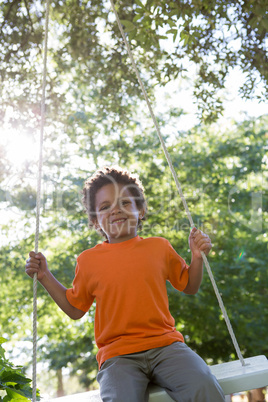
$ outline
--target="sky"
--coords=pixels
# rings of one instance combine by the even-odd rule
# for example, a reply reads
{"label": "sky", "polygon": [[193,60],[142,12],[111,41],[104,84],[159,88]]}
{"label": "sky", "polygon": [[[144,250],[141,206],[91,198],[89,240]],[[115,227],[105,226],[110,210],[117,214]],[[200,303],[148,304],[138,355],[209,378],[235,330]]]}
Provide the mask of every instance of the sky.
{"label": "sky", "polygon": [[[217,122],[218,125],[226,125],[227,122],[235,121],[240,122],[248,118],[257,118],[265,114],[268,114],[268,100],[265,102],[260,102],[255,99],[243,99],[239,93],[239,89],[243,84],[245,77],[239,68],[231,70],[227,77],[225,87],[222,93],[224,110],[222,115]],[[193,87],[190,82],[179,80],[168,83],[165,87],[159,87],[156,93],[157,104],[156,111],[168,113],[168,109],[175,106],[182,109],[187,113],[179,118],[181,126],[177,130],[189,130],[194,126],[199,124],[198,111],[197,106],[194,102],[193,91]],[[258,89],[257,93],[263,91],[263,84]],[[194,67],[188,67],[192,69],[192,73],[194,76]],[[165,102],[163,104],[163,98],[165,98]],[[166,98],[167,93],[169,99]]]}

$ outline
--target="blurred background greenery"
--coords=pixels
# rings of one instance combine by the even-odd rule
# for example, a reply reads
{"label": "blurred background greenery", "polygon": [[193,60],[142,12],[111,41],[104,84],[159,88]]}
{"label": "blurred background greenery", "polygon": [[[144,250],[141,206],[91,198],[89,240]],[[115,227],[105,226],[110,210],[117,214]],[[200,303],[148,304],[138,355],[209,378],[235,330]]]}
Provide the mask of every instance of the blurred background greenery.
{"label": "blurred background greenery", "polygon": [[[267,115],[237,117],[237,121],[223,118],[226,98],[225,84],[234,70],[238,69],[241,82],[238,96],[251,101],[265,101],[267,94],[267,58],[265,50],[268,23],[264,0],[235,2],[201,1],[120,0],[117,6],[149,94],[155,108],[159,123],[196,226],[210,235],[214,246],[209,259],[244,357],[267,353],[267,306],[268,146]],[[71,287],[77,256],[85,249],[103,240],[93,231],[89,230],[81,202],[82,183],[100,166],[116,164],[138,174],[144,185],[149,206],[148,217],[140,236],[164,236],[189,263],[190,253],[188,245],[189,224],[159,143],[109,5],[106,1],[51,1],[43,178],[42,191],[40,249],[47,257],[50,269],[66,287]],[[28,252],[34,248],[36,181],[40,119],[39,109],[42,75],[42,50],[44,15],[43,4],[37,0],[18,1],[4,0],[0,6],[1,90],[0,113],[0,207],[1,229],[0,239],[1,335],[9,339],[8,351],[14,360],[26,366],[31,366],[32,281],[23,272]],[[94,388],[97,369],[94,336],[94,305],[82,320],[74,323],[58,309],[43,289],[38,287],[38,386],[44,394],[56,395]],[[180,294],[168,285],[170,309],[187,343],[209,363],[228,361],[236,358],[229,336],[209,279],[205,273],[201,289],[195,297]],[[182,106],[185,86],[191,93],[195,114],[188,116]],[[164,88],[172,88],[178,98],[171,97]]]}

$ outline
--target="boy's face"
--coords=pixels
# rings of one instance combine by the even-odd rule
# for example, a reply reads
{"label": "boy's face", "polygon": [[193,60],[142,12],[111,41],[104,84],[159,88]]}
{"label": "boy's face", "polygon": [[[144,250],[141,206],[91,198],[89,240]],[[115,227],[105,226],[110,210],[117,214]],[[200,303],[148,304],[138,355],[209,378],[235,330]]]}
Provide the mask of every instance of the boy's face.
{"label": "boy's face", "polygon": [[95,227],[100,228],[104,231],[108,239],[109,243],[117,243],[131,239],[137,235],[138,220],[143,217],[144,211],[138,209],[134,198],[126,185],[116,183],[107,184],[97,191],[95,198],[96,210],[96,218]]}

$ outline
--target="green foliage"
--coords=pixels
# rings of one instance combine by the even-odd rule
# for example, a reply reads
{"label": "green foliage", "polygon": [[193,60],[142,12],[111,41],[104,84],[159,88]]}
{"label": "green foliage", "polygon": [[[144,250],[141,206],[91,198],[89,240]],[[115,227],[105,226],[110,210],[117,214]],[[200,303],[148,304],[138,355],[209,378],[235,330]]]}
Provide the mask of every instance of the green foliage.
{"label": "green foliage", "polygon": [[[12,364],[5,356],[5,351],[1,345],[7,340],[1,337],[0,338],[0,401],[6,402],[19,401],[30,401],[32,394],[32,389],[29,384],[30,384],[31,380],[27,378],[22,371],[22,367],[17,367]],[[37,392],[37,399],[40,400],[39,396],[39,392]],[[3,392],[5,396],[1,395],[1,391]]]}
{"label": "green foliage", "polygon": [[[85,179],[100,166],[117,164],[139,174],[145,187],[148,201],[148,217],[141,236],[165,236],[188,262],[190,258],[187,241],[189,224],[151,123],[144,112],[140,90],[114,20],[105,2],[68,0],[64,2],[51,1],[50,33],[54,36],[49,51],[47,98],[47,126],[45,144],[41,230],[39,248],[47,256],[50,269],[66,287],[71,287],[77,255],[103,240],[95,232],[88,230],[86,216],[81,205],[81,190]],[[159,115],[158,120],[163,132],[173,132],[164,137],[196,225],[209,234],[214,244],[209,259],[243,353],[247,356],[267,353],[266,335],[267,309],[267,229],[268,223],[267,172],[267,116],[226,127],[201,125],[188,132],[178,130],[182,111],[175,108],[165,115]],[[241,91],[247,97],[253,96],[255,79],[260,76],[264,86],[268,83],[264,50],[267,27],[263,0],[254,1],[248,0],[241,3],[212,1],[137,1],[121,0],[116,5],[143,76],[145,84],[152,96],[155,83],[165,83],[179,76],[186,76],[189,60],[197,66],[198,73],[194,80],[195,98],[199,105],[201,120],[212,121],[222,110],[222,100],[218,91],[223,89],[226,77],[233,67],[240,66],[248,76]],[[36,162],[26,163],[18,172],[7,160],[4,147],[0,148],[0,204],[17,213],[1,230],[2,239],[8,239],[0,249],[1,330],[27,342],[31,329],[29,319],[32,309],[32,282],[24,273],[25,258],[34,245],[35,190]],[[25,2],[4,0],[0,6],[1,91],[0,120],[28,135],[33,139],[40,122],[39,106],[42,29],[45,14],[35,0]],[[74,323],[60,311],[40,286],[38,292],[38,359],[48,364],[50,371],[67,367],[72,375],[78,375],[82,386],[91,387],[97,370],[95,357],[94,330],[94,306],[82,320]],[[168,287],[171,312],[187,343],[209,362],[225,361],[236,358],[208,277],[205,272],[201,289],[196,296],[186,296]],[[174,51],[163,50],[164,36],[174,38]],[[9,107],[13,113],[5,113]],[[236,50],[233,43],[240,44]]]}
{"label": "green foliage", "polygon": [[[231,70],[238,66],[244,74],[240,92],[241,97],[265,100],[267,95],[267,56],[266,52],[267,26],[266,0],[245,0],[241,2],[208,0],[180,1],[147,1],[121,0],[117,2],[118,13],[132,46],[135,58],[142,72],[143,79],[152,97],[152,88],[156,83],[163,85],[179,76],[190,78],[193,83],[194,98],[199,108],[200,119],[210,122],[216,119],[223,111],[222,97],[226,80]],[[132,69],[116,23],[107,3],[102,1],[71,0],[67,2],[52,1],[50,8],[50,35],[54,42],[49,49],[49,57],[47,95],[47,119],[65,124],[69,121],[75,122],[79,112],[95,131],[99,129],[97,123],[92,121],[92,116],[104,122],[111,113],[125,121],[130,103],[142,97],[136,77]],[[40,66],[42,62],[41,52],[43,36],[44,11],[36,0],[20,1],[5,0],[0,5],[1,102],[0,119],[4,119],[7,108],[22,112],[20,116],[14,112],[10,122],[13,127],[34,131],[40,122],[39,99],[41,81]],[[175,42],[173,48],[165,45],[171,36]],[[192,73],[192,64],[196,67],[197,74]]]}
{"label": "green foliage", "polygon": [[[267,62],[267,51],[266,47],[268,24],[266,9],[267,5],[265,0],[254,1],[250,0],[243,0],[242,2],[201,0],[187,1],[157,1],[148,0],[143,2],[136,0],[133,16],[129,15],[129,23],[124,22],[133,46],[140,46],[149,51],[154,47],[158,49],[163,47],[160,41],[172,35],[174,43],[174,49],[166,54],[162,51],[164,58],[161,70],[161,82],[165,83],[183,73],[187,75],[188,60],[196,65],[198,72],[194,80],[194,94],[200,113],[201,119],[208,122],[215,120],[221,113],[223,109],[221,91],[224,87],[228,75],[233,68],[239,66],[245,77],[239,93],[245,98],[255,97],[264,101],[267,96],[268,85]],[[256,90],[258,80],[262,81],[264,85],[263,91],[259,94]],[[129,31],[128,25],[131,20],[135,26]],[[192,73],[188,76],[192,79]]]}
{"label": "green foliage", "polygon": [[[215,127],[203,131],[199,129],[191,133],[187,142],[180,140],[174,151],[173,158],[184,170],[179,174],[182,182],[188,181],[185,187],[187,199],[195,221],[199,227],[211,236],[213,243],[213,250],[209,258],[217,282],[239,341],[243,353],[248,356],[267,353],[267,344],[258,341],[265,335],[265,323],[267,315],[267,291],[263,284],[267,282],[267,240],[266,233],[268,224],[267,207],[267,169],[266,152],[267,136],[264,124],[259,121],[249,121],[221,134],[215,132]],[[178,304],[176,293],[170,289],[170,307],[188,343],[204,357],[215,362],[234,358],[233,348],[208,277],[205,272],[201,289],[195,297],[184,296],[182,302]],[[261,334],[259,339],[255,339],[256,330]],[[203,318],[195,320],[194,325],[192,319],[197,316]],[[178,221],[178,227],[182,226],[183,220]],[[180,241],[177,246],[180,251]],[[176,240],[172,239],[175,245]]]}
{"label": "green foliage", "polygon": [[[176,135],[165,138],[186,199],[197,226],[211,236],[213,243],[213,250],[209,258],[213,271],[244,356],[249,356],[268,353],[265,338],[267,315],[267,290],[263,285],[267,280],[267,239],[266,234],[268,225],[266,184],[268,179],[267,150],[267,115],[260,119],[231,124],[230,128],[199,126],[189,132],[177,131]],[[134,117],[129,125],[119,122],[120,134],[111,138],[107,132],[99,142],[98,135],[79,135],[77,153],[83,157],[83,163],[92,162],[91,155],[87,155],[84,148],[88,138],[94,144],[97,164],[119,164],[139,174],[145,187],[148,203],[148,218],[144,225],[142,236],[163,236],[168,238],[177,251],[189,262],[190,257],[187,241],[190,228],[183,207],[156,137],[146,119],[141,122]],[[74,274],[75,258],[85,249],[93,246],[102,240],[95,231],[87,230],[87,219],[80,204],[82,183],[98,166],[92,164],[92,170],[77,170],[73,176],[68,170],[70,157],[67,139],[61,149],[61,157],[58,161],[56,176],[53,161],[46,168],[46,182],[55,185],[47,186],[43,203],[43,218],[46,223],[40,235],[40,249],[47,256],[50,269],[65,286],[70,287]],[[79,373],[81,385],[88,387],[92,385],[97,369],[95,358],[96,348],[94,341],[94,306],[82,320],[74,323],[60,311],[40,286],[38,292],[38,312],[39,360],[48,363],[50,370],[68,367],[71,374]],[[202,287],[196,296],[183,295],[168,286],[170,309],[176,321],[177,327],[183,334],[187,343],[209,362],[227,361],[236,357],[208,277],[205,272]],[[0,255],[1,272],[0,281],[2,298],[5,302],[0,304],[1,330],[25,340],[29,339],[29,317],[32,307],[32,285],[23,268],[26,255],[33,247],[33,236],[26,235],[16,244],[2,247]],[[22,204],[21,215],[31,219],[35,212]],[[177,125],[181,114],[174,111],[169,122]],[[160,123],[164,131],[167,123],[160,118]],[[9,230],[14,230],[11,223]],[[257,339],[255,333],[261,334]]]}
{"label": "green foliage", "polygon": [[[263,187],[267,180],[266,143],[266,133],[265,129],[267,118],[257,121],[247,121],[224,132],[217,132],[217,127],[205,127],[186,132],[173,139],[170,152],[188,203],[196,224],[211,236],[214,244],[214,250],[211,256],[212,265],[230,315],[234,317],[234,325],[239,334],[243,349],[249,355],[262,353],[266,347],[260,340],[254,342],[254,328],[258,328],[259,333],[265,332],[265,292],[262,285],[266,280],[265,259],[267,244],[265,233],[267,229],[267,197]],[[141,144],[139,135],[124,133],[117,140],[111,139],[108,147],[102,147],[102,156],[106,156],[109,163],[118,161],[141,175],[146,189],[149,207],[148,219],[144,224],[143,236],[158,235],[167,237],[180,253],[188,260],[187,237],[190,228],[158,143],[147,131],[145,135]],[[215,360],[233,358],[232,349],[213,291],[206,275],[201,290],[197,296],[193,297],[184,296],[182,303],[178,303],[178,293],[170,290],[170,302],[171,310],[187,339],[195,349],[205,357]],[[69,189],[67,194],[62,190],[66,201],[58,206],[63,212],[60,218],[59,209],[49,211],[46,217],[54,217],[55,221],[51,220],[51,229],[42,234],[41,245],[57,278],[65,284],[71,284],[74,270],[74,257],[86,248],[95,245],[101,239],[93,232],[88,232],[86,219],[77,203],[73,201],[77,196],[74,180],[68,179],[66,185]],[[62,354],[62,363],[66,364],[66,355],[56,352],[60,350],[61,335],[69,321],[48,302],[40,302],[41,313],[40,322],[40,334],[46,335],[53,340],[43,353],[51,362],[53,353],[60,360]],[[28,248],[27,244],[13,250],[8,266],[18,265],[21,248]],[[262,213],[258,215],[257,206],[253,203],[262,192]],[[12,269],[3,278],[4,289],[8,292]],[[21,289],[24,300],[28,300],[27,294],[30,290],[28,285]],[[210,335],[211,328],[215,326],[216,319],[217,337]],[[71,342],[77,335],[70,332],[67,338]],[[193,313],[198,317],[193,326],[192,317]],[[90,311],[90,321],[94,319],[94,311]],[[93,336],[93,326],[86,328]],[[47,297],[41,289],[40,298]],[[22,270],[19,279],[24,282]],[[227,349],[220,346],[223,341]],[[6,251],[5,258],[11,254]],[[116,150],[118,145],[120,157]],[[234,299],[236,309],[233,311]],[[91,344],[87,343],[88,351]]]}

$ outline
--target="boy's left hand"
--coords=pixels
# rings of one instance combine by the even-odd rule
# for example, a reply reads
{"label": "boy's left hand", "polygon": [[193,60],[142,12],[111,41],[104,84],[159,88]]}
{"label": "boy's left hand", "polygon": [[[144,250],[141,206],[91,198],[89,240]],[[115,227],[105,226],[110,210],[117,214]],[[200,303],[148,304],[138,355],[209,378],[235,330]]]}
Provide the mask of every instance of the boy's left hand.
{"label": "boy's left hand", "polygon": [[196,228],[193,228],[189,236],[189,245],[192,253],[192,257],[195,258],[202,258],[201,251],[203,251],[205,255],[208,255],[212,247],[211,240],[208,235],[205,234],[201,231]]}

